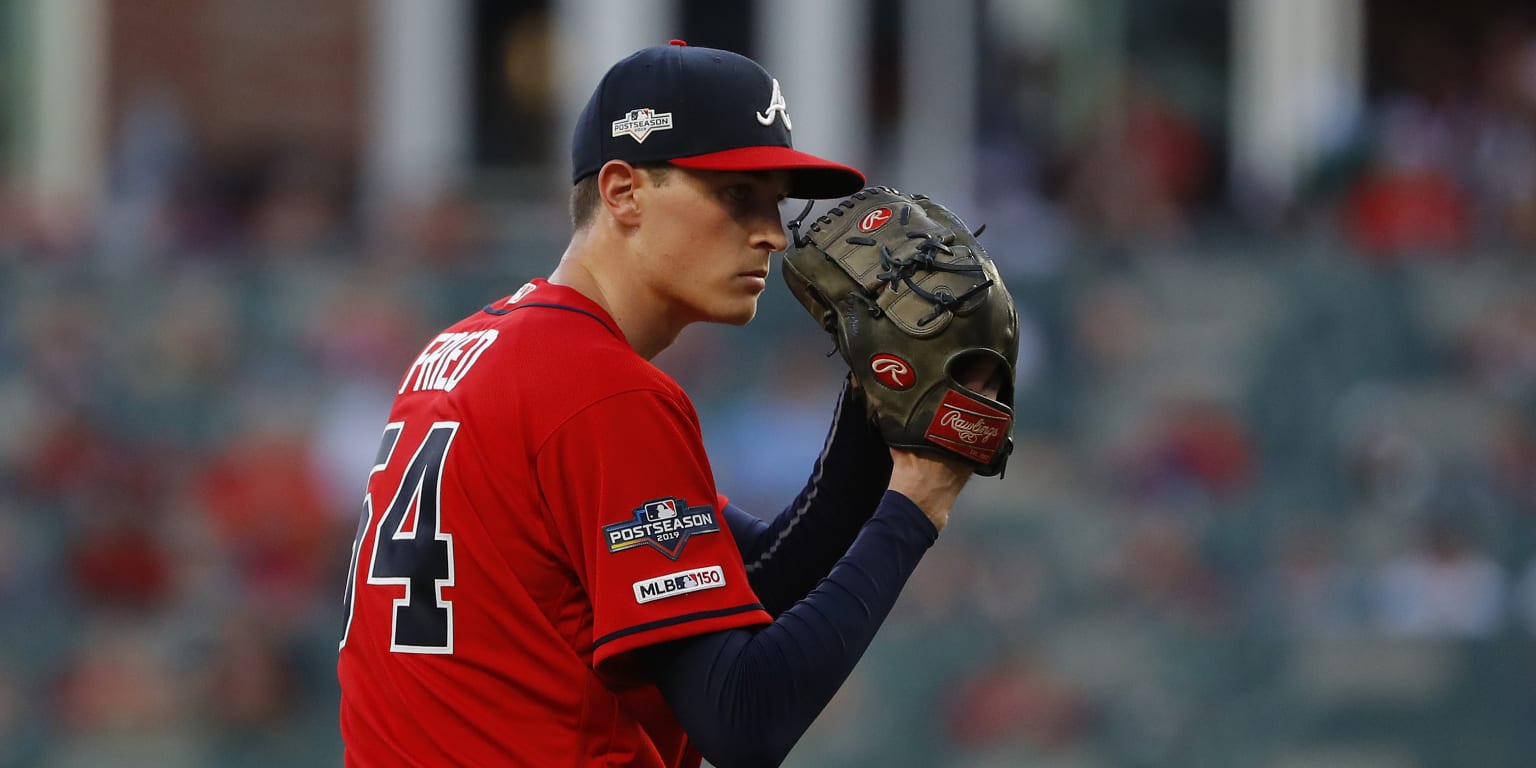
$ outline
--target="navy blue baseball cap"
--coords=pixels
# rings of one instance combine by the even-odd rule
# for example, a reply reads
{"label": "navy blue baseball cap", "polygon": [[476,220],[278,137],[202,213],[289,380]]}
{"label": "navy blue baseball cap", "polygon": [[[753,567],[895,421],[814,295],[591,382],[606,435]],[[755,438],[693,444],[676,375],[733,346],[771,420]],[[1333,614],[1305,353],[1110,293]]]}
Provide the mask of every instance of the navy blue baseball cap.
{"label": "navy blue baseball cap", "polygon": [[573,183],[597,172],[607,161],[617,159],[636,164],[666,162],[679,167],[721,171],[789,171],[789,196],[804,199],[842,198],[866,186],[865,177],[859,170],[791,148],[791,117],[777,80],[752,59],[729,51],[691,46],[675,39],[668,45],[643,49],[616,63],[603,77],[577,120],[572,143]]}

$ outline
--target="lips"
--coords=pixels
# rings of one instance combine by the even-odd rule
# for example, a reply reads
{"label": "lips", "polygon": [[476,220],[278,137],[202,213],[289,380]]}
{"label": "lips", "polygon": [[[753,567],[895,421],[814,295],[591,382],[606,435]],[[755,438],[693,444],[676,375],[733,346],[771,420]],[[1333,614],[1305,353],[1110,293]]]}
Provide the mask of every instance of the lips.
{"label": "lips", "polygon": [[754,277],[766,279],[769,273],[767,269],[761,269],[757,270],[753,270],[739,273],[739,276]]}

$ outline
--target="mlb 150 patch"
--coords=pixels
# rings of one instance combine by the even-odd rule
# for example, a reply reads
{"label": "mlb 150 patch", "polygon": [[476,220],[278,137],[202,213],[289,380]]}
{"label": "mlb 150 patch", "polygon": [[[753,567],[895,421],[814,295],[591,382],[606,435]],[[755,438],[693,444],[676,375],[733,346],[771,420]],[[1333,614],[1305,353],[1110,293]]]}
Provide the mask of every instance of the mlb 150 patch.
{"label": "mlb 150 patch", "polygon": [[610,552],[617,552],[646,545],[674,560],[679,557],[687,540],[693,535],[719,531],[713,507],[706,505],[688,507],[685,499],[668,497],[645,502],[633,511],[633,519],[604,526],[603,531]]}
{"label": "mlb 150 patch", "polygon": [[672,597],[699,591],[724,587],[726,582],[722,567],[716,565],[676,573],[636,582],[632,585],[637,602],[642,604],[656,600]]}

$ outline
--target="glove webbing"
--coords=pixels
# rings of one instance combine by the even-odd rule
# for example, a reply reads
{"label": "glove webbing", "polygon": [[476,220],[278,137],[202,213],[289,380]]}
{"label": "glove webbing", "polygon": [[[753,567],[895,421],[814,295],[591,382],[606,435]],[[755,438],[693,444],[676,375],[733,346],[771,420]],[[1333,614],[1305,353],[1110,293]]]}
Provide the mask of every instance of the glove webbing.
{"label": "glove webbing", "polygon": [[[991,278],[977,284],[957,297],[942,291],[930,292],[920,287],[911,278],[918,271],[932,272],[969,273],[984,271],[980,264],[958,265],[936,261],[936,253],[954,254],[948,245],[954,241],[953,232],[945,232],[942,238],[933,232],[909,231],[905,237],[924,241],[917,244],[915,253],[908,259],[896,258],[889,247],[872,238],[857,236],[846,237],[845,242],[851,245],[879,246],[881,270],[875,277],[887,289],[899,280],[921,298],[933,305],[932,312],[916,321],[921,327],[937,319],[946,311],[953,311],[971,297],[993,285]],[[815,203],[808,201],[801,213],[788,224],[796,247],[804,247],[812,242],[809,237],[801,234],[800,227]],[[855,293],[875,319],[883,316],[884,311],[875,300],[861,293]],[[853,200],[845,200],[827,212],[831,215],[842,216],[845,208],[854,208]],[[908,224],[910,217],[910,205],[902,205],[899,223]],[[828,214],[817,217],[820,224],[831,224],[832,220]],[[984,229],[985,225],[972,232],[972,237],[978,237]],[[856,192],[853,197],[860,200],[865,198],[864,192]],[[913,200],[928,199],[921,195],[912,195]],[[832,259],[823,252],[824,258]]]}

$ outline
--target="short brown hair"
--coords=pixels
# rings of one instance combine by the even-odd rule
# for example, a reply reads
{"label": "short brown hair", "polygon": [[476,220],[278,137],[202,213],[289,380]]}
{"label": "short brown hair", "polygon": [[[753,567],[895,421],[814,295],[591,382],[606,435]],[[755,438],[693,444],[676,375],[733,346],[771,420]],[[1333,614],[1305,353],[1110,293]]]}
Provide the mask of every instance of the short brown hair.
{"label": "short brown hair", "polygon": [[[573,230],[580,231],[590,224],[600,202],[600,197],[597,186],[597,174],[591,174],[576,182],[571,193],[569,206]],[[659,186],[667,183],[672,166],[665,163],[648,164],[634,166],[645,171],[652,182]]]}

